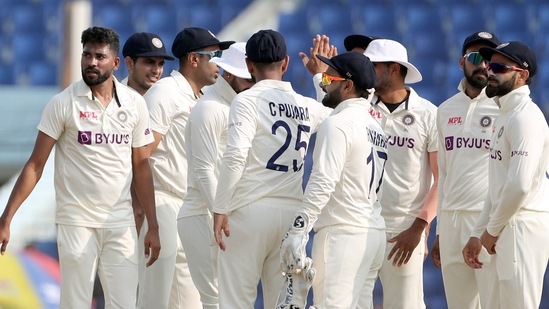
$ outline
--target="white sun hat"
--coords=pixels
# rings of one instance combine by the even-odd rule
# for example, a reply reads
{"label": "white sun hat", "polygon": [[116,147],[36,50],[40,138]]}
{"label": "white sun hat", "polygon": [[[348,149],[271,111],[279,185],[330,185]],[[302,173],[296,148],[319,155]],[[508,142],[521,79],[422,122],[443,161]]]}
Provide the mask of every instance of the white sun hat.
{"label": "white sun hat", "polygon": [[396,41],[387,39],[376,39],[369,44],[364,53],[365,56],[369,57],[371,62],[395,62],[405,66],[408,70],[405,79],[405,84],[411,84],[416,83],[422,80],[422,76],[418,69],[415,66],[408,62],[408,57],[406,48],[400,43]]}
{"label": "white sun hat", "polygon": [[238,42],[231,44],[228,49],[223,51],[222,57],[217,58],[216,56],[209,61],[216,64],[224,70],[229,73],[237,77],[245,79],[250,79],[251,77],[250,72],[249,74],[245,61],[246,55],[245,47],[247,42]]}

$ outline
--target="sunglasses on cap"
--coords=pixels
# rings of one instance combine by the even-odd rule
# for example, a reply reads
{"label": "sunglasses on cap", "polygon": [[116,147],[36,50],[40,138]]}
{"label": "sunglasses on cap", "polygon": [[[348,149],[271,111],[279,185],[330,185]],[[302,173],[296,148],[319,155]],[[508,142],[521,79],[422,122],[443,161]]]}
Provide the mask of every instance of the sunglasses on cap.
{"label": "sunglasses on cap", "polygon": [[220,58],[222,55],[223,51],[221,50],[218,50],[214,51],[195,51],[196,54],[205,55],[209,55],[210,57],[210,59],[215,57]]}
{"label": "sunglasses on cap", "polygon": [[470,52],[465,55],[464,56],[465,59],[474,65],[479,65],[484,61],[488,61],[482,57],[479,52]]}
{"label": "sunglasses on cap", "polygon": [[322,75],[322,81],[321,79],[322,84],[326,86],[331,84],[334,81],[341,81],[348,80],[345,78],[332,76],[327,74],[328,73],[323,72]]}
{"label": "sunglasses on cap", "polygon": [[502,74],[506,73],[510,71],[524,71],[524,69],[519,68],[515,66],[511,66],[500,63],[493,62],[489,62],[487,68],[491,71],[496,74]]}

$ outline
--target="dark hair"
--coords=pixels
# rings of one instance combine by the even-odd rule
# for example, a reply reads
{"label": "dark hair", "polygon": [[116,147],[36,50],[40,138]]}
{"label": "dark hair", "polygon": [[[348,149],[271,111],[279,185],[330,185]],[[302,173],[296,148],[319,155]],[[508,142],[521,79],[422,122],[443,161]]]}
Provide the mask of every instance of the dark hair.
{"label": "dark hair", "polygon": [[407,75],[408,69],[407,67],[401,64],[399,64],[400,66],[400,74],[403,79],[405,79]]}
{"label": "dark hair", "polygon": [[87,29],[82,32],[81,43],[84,45],[88,43],[92,43],[105,44],[110,46],[108,47],[118,55],[120,45],[119,41],[119,37],[117,33],[113,30],[109,28],[102,27],[98,27],[94,26]]}
{"label": "dark hair", "polygon": [[265,71],[276,70],[283,64],[283,60],[281,61],[267,63],[265,62],[255,62],[251,60],[250,61],[260,70]]}
{"label": "dark hair", "polygon": [[359,96],[357,97],[361,97],[367,99],[368,99],[370,95],[370,92],[367,90],[365,90],[357,88],[356,93]]}

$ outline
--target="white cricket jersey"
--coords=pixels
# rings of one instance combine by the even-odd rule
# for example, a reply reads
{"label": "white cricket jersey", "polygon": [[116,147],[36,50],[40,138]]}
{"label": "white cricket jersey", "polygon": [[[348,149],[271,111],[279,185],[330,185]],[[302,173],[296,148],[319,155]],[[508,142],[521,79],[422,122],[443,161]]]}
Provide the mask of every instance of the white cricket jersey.
{"label": "white cricket jersey", "polygon": [[472,236],[480,237],[485,228],[491,236],[498,236],[505,225],[517,214],[523,212],[549,212],[549,175],[547,171],[549,160],[549,129],[543,113],[530,97],[530,90],[528,86],[523,86],[501,97],[495,97],[495,101],[500,107],[500,116],[496,119],[491,141],[489,168],[489,184],[488,197],[481,216],[474,231]]}
{"label": "white cricket jersey", "polygon": [[385,229],[385,225],[381,213],[381,207],[377,199],[377,193],[380,188],[384,166],[387,160],[387,137],[380,126],[369,114],[369,101],[364,98],[344,100],[334,109],[332,114],[320,125],[317,135],[313,158],[313,170],[305,191],[302,207],[299,211],[306,213],[313,218],[318,217],[314,227],[315,231],[327,226],[340,225],[347,225],[365,228]]}
{"label": "white cricket jersey", "polygon": [[126,77],[122,80],[119,82],[127,86],[128,84],[128,82],[129,76]]}
{"label": "white cricket jersey", "polygon": [[92,95],[92,91],[83,80],[77,81],[52,98],[44,109],[38,130],[56,140],[54,185],[56,192],[56,223],[60,224],[99,228],[111,228],[135,226],[131,204],[130,189],[132,178],[132,148],[142,147],[154,141],[153,135],[149,127],[149,120],[146,106],[142,97],[134,91],[114,79],[115,96],[106,108]]}
{"label": "white cricket jersey", "polygon": [[437,126],[439,142],[438,157],[439,176],[438,195],[438,211],[481,211],[485,200],[488,187],[488,169],[490,140],[495,120],[499,113],[499,109],[493,99],[487,97],[484,88],[479,95],[472,99],[465,94],[463,86],[464,78],[458,87],[460,91],[439,106],[437,112]]}
{"label": "white cricket jersey", "polygon": [[316,131],[321,121],[329,115],[331,111],[314,100],[297,94],[292,88],[290,83],[276,80],[262,80],[247,90],[237,95],[230,107],[227,148],[223,156],[214,208],[214,212],[224,214],[263,198],[296,200],[296,208],[303,195],[302,188],[303,163],[311,134]]}
{"label": "white cricket jersey", "polygon": [[163,135],[158,147],[151,155],[151,166],[155,189],[169,192],[182,198],[186,196],[187,180],[187,156],[185,148],[186,139],[184,134],[190,112],[198,100],[193,91],[190,84],[180,72],[173,70],[170,75],[153,84],[144,96],[150,113],[151,129]]}
{"label": "white cricket jersey", "polygon": [[220,77],[213,86],[209,88],[207,93],[200,98],[189,118],[185,133],[188,142],[186,146],[188,157],[188,191],[179,213],[178,218],[207,214],[211,211],[217,186],[221,160],[227,144],[227,135],[228,117],[230,105],[236,93],[224,78]]}
{"label": "white cricket jersey", "polygon": [[385,169],[380,200],[382,207],[382,212],[388,232],[400,232],[410,227],[414,220],[419,217],[429,222],[436,216],[436,206],[432,209],[423,209],[432,181],[432,173],[429,162],[429,152],[437,152],[438,144],[436,129],[436,106],[427,100],[420,97],[412,88],[408,87],[409,98],[391,113],[375,94],[371,106],[370,113],[381,125],[388,138],[388,159]]}

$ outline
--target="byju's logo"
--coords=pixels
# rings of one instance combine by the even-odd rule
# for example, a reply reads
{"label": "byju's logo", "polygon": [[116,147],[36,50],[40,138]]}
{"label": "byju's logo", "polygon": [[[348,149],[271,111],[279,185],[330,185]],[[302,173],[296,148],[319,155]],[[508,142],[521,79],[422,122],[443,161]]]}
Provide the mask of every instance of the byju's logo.
{"label": "byju's logo", "polygon": [[453,150],[454,148],[454,137],[452,136],[448,136],[450,137],[445,137],[445,147],[447,151]]}
{"label": "byju's logo", "polygon": [[92,132],[90,131],[78,131],[78,142],[83,145],[91,145],[92,143]]}

